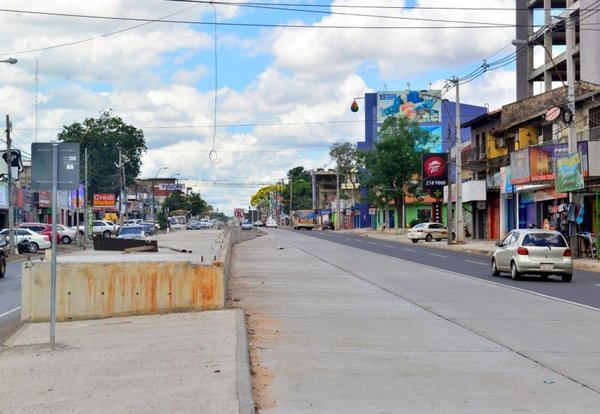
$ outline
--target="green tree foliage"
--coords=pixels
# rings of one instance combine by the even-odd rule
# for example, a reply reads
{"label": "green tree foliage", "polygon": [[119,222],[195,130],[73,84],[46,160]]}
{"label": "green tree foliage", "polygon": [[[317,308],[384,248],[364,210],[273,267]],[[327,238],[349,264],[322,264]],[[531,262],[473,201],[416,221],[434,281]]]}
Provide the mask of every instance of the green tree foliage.
{"label": "green tree foliage", "polygon": [[410,191],[409,187],[414,187],[414,183],[410,183],[414,175],[420,174],[421,166],[421,156],[422,150],[430,139],[429,133],[420,128],[417,122],[411,121],[404,117],[388,117],[384,122],[379,134],[379,139],[375,142],[373,151],[365,153],[365,165],[366,169],[361,176],[361,184],[366,186],[369,190],[367,196],[369,200],[379,204],[393,201],[397,211],[399,223],[404,223],[404,218],[402,214],[405,194]]}
{"label": "green tree foliage", "polygon": [[170,212],[177,210],[185,210],[189,211],[191,216],[198,216],[203,217],[210,214],[212,211],[212,207],[203,199],[202,199],[200,194],[192,192],[187,195],[180,192],[172,192],[164,199],[162,206]]}
{"label": "green tree foliage", "polygon": [[329,156],[336,162],[336,168],[340,179],[340,183],[351,183],[354,189],[356,187],[359,168],[361,167],[363,158],[355,145],[347,142],[344,143],[336,142],[330,148]]}
{"label": "green tree foliage", "polygon": [[[87,147],[88,154],[88,187],[90,193],[111,193],[118,194],[122,183],[120,179],[121,175],[118,167],[119,161],[119,149],[121,149],[125,170],[126,185],[132,185],[140,174],[142,153],[147,149],[145,143],[143,131],[132,126],[125,124],[121,118],[112,115],[112,111],[103,111],[98,119],[88,118],[82,123],[74,123],[68,126],[63,126],[63,130],[57,135],[60,142],[80,143],[82,164],[84,160],[84,152]],[[81,179],[84,180],[84,168],[81,167]]]}
{"label": "green tree foliage", "polygon": [[312,175],[310,171],[305,170],[301,165],[288,171],[287,177],[288,181],[283,190],[283,202],[285,206],[287,206],[286,210],[289,210],[290,202],[291,197],[291,210],[310,210],[313,208],[312,195]]}

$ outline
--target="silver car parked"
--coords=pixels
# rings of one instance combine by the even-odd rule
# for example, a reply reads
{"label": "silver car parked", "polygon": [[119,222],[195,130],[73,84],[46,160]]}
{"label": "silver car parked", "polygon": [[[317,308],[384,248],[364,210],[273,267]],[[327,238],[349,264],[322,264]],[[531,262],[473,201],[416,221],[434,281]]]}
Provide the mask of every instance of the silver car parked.
{"label": "silver car parked", "polygon": [[573,267],[572,252],[562,234],[554,230],[532,229],[517,229],[508,233],[502,241],[496,243],[497,248],[493,254],[491,261],[491,272],[493,276],[499,276],[501,272],[510,272],[512,279],[517,280],[524,274],[539,275],[545,279],[552,274],[561,276],[563,282],[570,282],[572,278]]}

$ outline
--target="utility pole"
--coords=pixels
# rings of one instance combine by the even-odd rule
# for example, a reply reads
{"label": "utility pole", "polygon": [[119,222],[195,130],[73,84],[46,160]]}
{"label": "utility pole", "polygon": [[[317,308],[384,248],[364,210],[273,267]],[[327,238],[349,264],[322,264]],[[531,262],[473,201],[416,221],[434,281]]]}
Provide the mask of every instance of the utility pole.
{"label": "utility pole", "polygon": [[290,177],[289,182],[290,191],[289,210],[289,216],[290,222],[291,224],[292,212],[293,212],[292,205],[292,187],[293,179],[294,178]]}
{"label": "utility pole", "polygon": [[448,151],[447,164],[448,180],[447,203],[447,223],[448,231],[447,244],[450,245],[452,244],[452,227],[453,229],[452,220],[452,191],[451,166],[452,142],[452,134],[449,125],[448,130],[447,138],[448,144]]}
{"label": "utility pole", "polygon": [[340,230],[341,226],[340,207],[340,183],[339,170],[339,166],[340,165],[336,166],[336,222],[335,224],[336,230]]}
{"label": "utility pole", "polygon": [[[462,145],[460,113],[459,79],[457,77],[453,79],[456,89],[455,116],[455,125],[456,131],[455,135],[456,139],[455,161],[456,165],[456,243],[464,243],[464,226],[462,206]],[[452,236],[450,232],[449,237]]]}
{"label": "utility pole", "polygon": [[9,239],[9,255],[13,255],[16,251],[16,247],[14,233],[14,209],[12,185],[12,157],[11,138],[10,134],[12,127],[9,117],[9,115],[6,115],[6,131],[7,153],[7,162],[8,166],[7,171],[7,179],[8,217]]}
{"label": "utility pole", "polygon": [[85,197],[84,204],[85,211],[84,216],[84,243],[87,243],[89,235],[88,230],[88,221],[89,223],[88,212],[89,201],[88,194],[88,151],[87,146],[84,150],[84,178],[85,182],[84,197]]}

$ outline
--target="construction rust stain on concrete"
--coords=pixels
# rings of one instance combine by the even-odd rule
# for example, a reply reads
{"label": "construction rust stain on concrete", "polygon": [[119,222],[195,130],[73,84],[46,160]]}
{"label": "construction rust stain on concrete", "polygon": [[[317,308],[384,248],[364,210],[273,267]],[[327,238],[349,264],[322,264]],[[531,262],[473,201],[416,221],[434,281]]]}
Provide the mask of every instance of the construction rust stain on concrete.
{"label": "construction rust stain on concrete", "polygon": [[[212,310],[224,308],[224,280],[223,267],[201,266],[188,262],[172,263],[136,262],[109,264],[90,263],[61,266],[57,276],[57,320],[64,320],[98,318],[131,314],[144,314],[173,311]],[[29,297],[24,320],[33,321],[42,321],[49,319],[49,312],[39,300],[46,297],[49,290],[49,282],[41,277],[47,270],[43,264],[37,264],[31,269],[31,274],[24,286],[25,294]]]}

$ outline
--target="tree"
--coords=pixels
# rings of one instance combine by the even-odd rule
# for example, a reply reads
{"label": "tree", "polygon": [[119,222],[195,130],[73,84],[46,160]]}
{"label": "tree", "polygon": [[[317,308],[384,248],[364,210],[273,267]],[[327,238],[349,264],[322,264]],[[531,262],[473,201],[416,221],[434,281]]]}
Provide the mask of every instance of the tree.
{"label": "tree", "polygon": [[164,199],[162,206],[166,208],[171,212],[177,210],[185,210],[189,211],[191,216],[202,216],[209,215],[212,211],[212,207],[206,201],[202,199],[200,194],[192,192],[188,195],[178,192],[172,192]]}
{"label": "tree", "polygon": [[[101,113],[99,119],[89,118],[82,123],[74,123],[68,126],[63,126],[63,130],[58,135],[58,140],[62,142],[80,143],[80,152],[81,160],[84,160],[85,148],[88,152],[88,190],[90,194],[97,193],[110,193],[119,194],[122,185],[119,164],[119,150],[121,150],[125,170],[126,186],[132,185],[140,174],[142,153],[147,150],[142,130],[136,128],[130,125],[125,124],[121,118],[112,115],[112,111],[108,110]],[[82,182],[84,177],[84,168],[81,168],[81,176]]]}
{"label": "tree", "polygon": [[416,174],[420,174],[421,164],[421,153],[430,139],[429,133],[420,128],[418,123],[403,117],[388,117],[384,122],[379,134],[379,139],[375,141],[373,150],[365,154],[365,165],[366,169],[361,175],[361,184],[368,188],[367,198],[372,201],[382,202],[387,206],[390,201],[394,201],[400,225],[404,225],[403,208],[405,195],[411,179]]}
{"label": "tree", "polygon": [[353,188],[357,188],[357,173],[359,169],[361,158],[356,147],[350,143],[347,142],[343,143],[337,142],[331,145],[329,154],[336,163],[337,174],[339,175],[340,183],[345,183],[350,182]]}
{"label": "tree", "polygon": [[291,210],[313,210],[312,193],[312,175],[310,171],[305,170],[301,165],[288,171],[287,177],[288,181],[283,191],[283,203],[289,208],[291,198]]}

